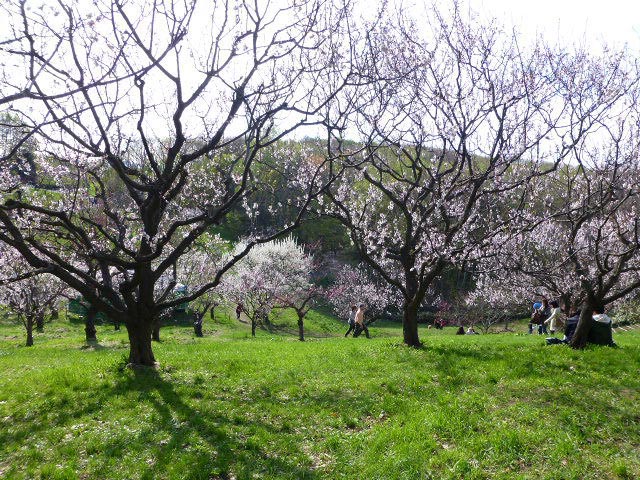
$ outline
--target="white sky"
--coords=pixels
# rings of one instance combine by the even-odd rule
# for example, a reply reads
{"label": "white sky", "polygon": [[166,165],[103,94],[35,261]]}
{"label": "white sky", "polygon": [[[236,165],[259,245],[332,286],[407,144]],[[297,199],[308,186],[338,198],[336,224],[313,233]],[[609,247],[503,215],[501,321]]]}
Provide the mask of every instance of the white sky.
{"label": "white sky", "polygon": [[462,0],[462,4],[466,4],[484,17],[495,17],[506,25],[516,25],[519,31],[527,35],[540,33],[549,41],[569,44],[584,41],[588,44],[605,42],[611,45],[621,46],[626,43],[634,50],[640,50],[640,0]]}

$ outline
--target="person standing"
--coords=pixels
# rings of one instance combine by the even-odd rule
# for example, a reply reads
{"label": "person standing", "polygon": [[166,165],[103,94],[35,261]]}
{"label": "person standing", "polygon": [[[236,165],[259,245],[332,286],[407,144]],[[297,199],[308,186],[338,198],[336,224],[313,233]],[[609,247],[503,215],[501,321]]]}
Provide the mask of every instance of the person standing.
{"label": "person standing", "polygon": [[370,334],[366,324],[365,323],[364,318],[365,306],[364,304],[360,304],[355,316],[356,327],[356,331],[354,333],[354,337],[358,337],[363,330],[367,338],[370,338]]}
{"label": "person standing", "polygon": [[551,314],[551,309],[548,302],[547,298],[543,298],[541,307],[539,311],[540,311],[538,327],[538,334],[542,335],[543,334],[548,334],[546,326],[545,321]]}
{"label": "person standing", "polygon": [[550,334],[554,335],[560,321],[561,311],[558,302],[554,301],[550,302],[551,309],[551,313],[549,317],[544,320],[544,326],[548,325]]}
{"label": "person standing", "polygon": [[529,334],[533,334],[534,325],[538,325],[539,321],[540,313],[540,309],[542,305],[540,302],[536,302],[534,303],[533,304],[533,309],[530,320],[528,326],[528,332]]}
{"label": "person standing", "polygon": [[355,331],[356,324],[356,320],[355,320],[357,308],[355,305],[352,305],[348,316],[348,320],[349,328],[345,334],[345,338],[346,337],[353,331]]}

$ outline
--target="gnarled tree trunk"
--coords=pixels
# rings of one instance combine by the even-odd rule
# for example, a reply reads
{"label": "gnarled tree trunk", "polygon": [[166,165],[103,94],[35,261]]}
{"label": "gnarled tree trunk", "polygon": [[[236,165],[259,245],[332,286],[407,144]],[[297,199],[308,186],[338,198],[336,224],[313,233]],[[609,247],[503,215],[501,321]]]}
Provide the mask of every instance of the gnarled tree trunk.
{"label": "gnarled tree trunk", "polygon": [[127,322],[126,324],[130,345],[129,364],[132,366],[155,366],[156,364],[154,355],[152,349],[152,332],[154,323],[151,321],[144,321],[144,319],[137,318]]}
{"label": "gnarled tree trunk", "polygon": [[95,325],[95,318],[97,313],[94,307],[89,307],[85,323],[85,332],[86,342],[97,342],[97,335],[96,337],[97,331]]}
{"label": "gnarled tree trunk", "polygon": [[412,302],[405,302],[403,309],[403,340],[406,345],[417,348],[422,346],[422,345],[419,339],[418,330],[418,309],[416,304]]}
{"label": "gnarled tree trunk", "polygon": [[586,346],[593,319],[593,313],[595,308],[602,307],[602,302],[598,300],[589,294],[583,303],[580,318],[571,342],[571,347],[578,349],[584,348]]}
{"label": "gnarled tree trunk", "polygon": [[202,329],[204,317],[206,315],[206,311],[202,312],[198,312],[194,313],[195,317],[194,326],[194,333],[196,337],[203,337],[203,331]]}
{"label": "gnarled tree trunk", "polygon": [[196,337],[203,337],[202,322],[203,321],[199,320],[195,322],[194,323],[194,333]]}
{"label": "gnarled tree trunk", "polygon": [[403,259],[406,290],[403,305],[403,339],[405,344],[411,347],[418,348],[422,346],[418,333],[418,308],[422,300],[419,296],[419,283],[415,272],[414,263],[412,260],[406,257]]}
{"label": "gnarled tree trunk", "polygon": [[160,342],[160,333],[161,323],[160,319],[159,319],[154,322],[152,332],[152,340],[158,342]]}

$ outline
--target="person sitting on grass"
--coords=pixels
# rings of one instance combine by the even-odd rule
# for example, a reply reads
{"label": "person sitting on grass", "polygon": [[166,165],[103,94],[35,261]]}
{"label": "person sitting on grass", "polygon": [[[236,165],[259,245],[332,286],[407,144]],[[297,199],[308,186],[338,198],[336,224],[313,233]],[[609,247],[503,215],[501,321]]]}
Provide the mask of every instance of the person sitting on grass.
{"label": "person sitting on grass", "polygon": [[456,332],[456,335],[464,335],[465,333],[464,327],[461,325]]}
{"label": "person sitting on grass", "polygon": [[595,307],[594,310],[593,320],[601,323],[610,325],[612,324],[612,320],[609,316],[604,313],[604,309],[600,307]]}
{"label": "person sitting on grass", "polygon": [[570,343],[577,327],[581,313],[580,309],[576,310],[572,316],[567,319],[565,325],[565,330],[563,339],[559,339],[555,337],[546,338],[546,345],[557,344],[566,344]]}
{"label": "person sitting on grass", "polygon": [[598,345],[616,346],[616,345],[612,337],[612,319],[604,313],[604,308],[599,306],[594,308],[593,321],[588,335],[587,342]]}
{"label": "person sitting on grass", "polygon": [[466,334],[469,335],[474,335],[478,333],[474,330],[473,325],[470,325],[468,329],[467,330]]}
{"label": "person sitting on grass", "polygon": [[[612,338],[612,319],[606,315],[602,307],[595,307],[587,339],[587,343],[598,345],[605,345],[615,347],[616,345]],[[577,327],[581,312],[579,309],[574,315],[567,320],[565,330],[565,335],[563,339],[559,340],[553,337],[545,339],[547,344],[570,343]]]}

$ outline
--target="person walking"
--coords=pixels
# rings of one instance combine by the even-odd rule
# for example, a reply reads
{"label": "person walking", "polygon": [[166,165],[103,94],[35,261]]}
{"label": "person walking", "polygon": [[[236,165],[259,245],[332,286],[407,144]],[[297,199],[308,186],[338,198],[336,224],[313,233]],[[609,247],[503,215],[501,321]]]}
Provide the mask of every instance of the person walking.
{"label": "person walking", "polygon": [[364,319],[365,305],[361,303],[355,315],[356,330],[354,333],[354,337],[358,336],[364,331],[367,338],[370,338],[370,334],[366,324],[365,323]]}
{"label": "person walking", "polygon": [[551,309],[551,314],[544,322],[545,328],[548,324],[550,334],[554,335],[561,320],[561,310],[557,301],[553,301],[550,303]]}
{"label": "person walking", "polygon": [[349,328],[347,331],[344,336],[346,337],[353,331],[355,331],[356,325],[356,320],[355,320],[357,308],[355,305],[352,305],[348,316],[348,320]]}

